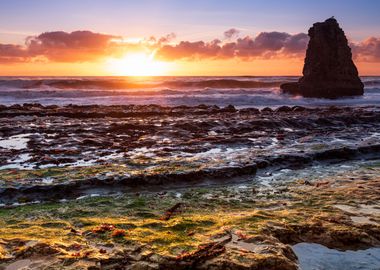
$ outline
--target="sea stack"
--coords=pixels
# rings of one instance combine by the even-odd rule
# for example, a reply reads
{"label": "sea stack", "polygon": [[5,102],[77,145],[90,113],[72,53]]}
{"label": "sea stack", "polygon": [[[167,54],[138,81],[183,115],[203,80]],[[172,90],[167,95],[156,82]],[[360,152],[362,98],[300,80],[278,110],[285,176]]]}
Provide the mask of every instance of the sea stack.
{"label": "sea stack", "polygon": [[306,97],[327,98],[337,98],[347,96],[352,96],[363,95],[364,91],[364,86],[358,75],[358,71],[352,59],[352,54],[346,37],[344,32],[340,27],[336,19],[332,17],[323,22],[315,23],[309,30],[308,34],[310,38],[307,50],[303,71],[303,76],[295,83],[287,83],[280,85],[284,93],[299,95]]}

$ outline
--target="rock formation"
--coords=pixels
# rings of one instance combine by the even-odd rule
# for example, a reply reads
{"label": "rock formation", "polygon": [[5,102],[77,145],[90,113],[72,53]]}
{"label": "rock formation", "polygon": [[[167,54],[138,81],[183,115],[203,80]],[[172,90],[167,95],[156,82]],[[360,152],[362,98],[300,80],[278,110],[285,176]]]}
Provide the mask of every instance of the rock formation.
{"label": "rock formation", "polygon": [[299,95],[306,97],[331,98],[335,98],[347,96],[363,95],[363,90],[364,86],[359,77],[357,69],[352,60],[352,54],[346,37],[343,30],[339,26],[338,22],[333,17],[323,22],[315,23],[309,30],[308,34],[310,38],[306,54],[305,62],[303,70],[303,76],[295,83],[287,83],[280,85],[284,93]]}

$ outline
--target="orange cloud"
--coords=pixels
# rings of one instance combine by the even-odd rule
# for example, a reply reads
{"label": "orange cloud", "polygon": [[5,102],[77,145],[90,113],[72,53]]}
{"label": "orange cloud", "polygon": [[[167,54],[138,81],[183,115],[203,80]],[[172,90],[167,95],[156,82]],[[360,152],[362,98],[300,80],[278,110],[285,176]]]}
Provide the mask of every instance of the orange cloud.
{"label": "orange cloud", "polygon": [[380,36],[379,38],[373,37],[371,37],[359,43],[352,43],[351,46],[354,56],[357,61],[366,62],[379,62],[380,60]]}
{"label": "orange cloud", "polygon": [[[121,57],[127,53],[139,51],[154,52],[157,58],[167,61],[210,60],[238,59],[242,60],[263,59],[284,59],[288,58],[303,59],[309,38],[306,33],[292,34],[281,32],[261,32],[256,37],[247,36],[238,38],[239,31],[233,28],[224,32],[224,41],[217,39],[208,42],[204,41],[182,41],[172,44],[176,37],[174,33],[159,38],[153,37],[136,42],[132,42],[120,36],[97,33],[89,31],[75,31],[70,33],[62,31],[46,32],[36,36],[28,37],[24,45],[6,44],[0,44],[0,63],[39,62],[55,62],[72,63],[93,62],[110,57]],[[367,62],[380,62],[380,38],[372,37],[364,41],[351,44],[355,60]]]}
{"label": "orange cloud", "polygon": [[47,32],[35,37],[31,37],[27,39],[27,49],[32,56],[41,55],[52,61],[63,62],[90,61],[95,60],[100,55],[104,55],[108,53],[108,49],[112,39],[119,38],[111,35],[100,34],[87,31],[77,31],[69,33],[61,31],[55,32]]}
{"label": "orange cloud", "polygon": [[[287,33],[273,32],[262,32],[254,38],[247,36],[243,38],[238,38],[235,42],[222,43],[220,40],[216,39],[210,42],[198,41],[197,42],[183,41],[175,45],[165,45],[160,48],[157,53],[158,56],[164,59],[170,60],[185,59],[197,59],[212,58],[216,59],[227,58],[241,58],[245,59],[260,58],[271,58],[276,56],[283,57],[296,57],[304,54],[307,44],[309,39],[307,35],[302,33],[293,35]],[[227,37],[231,36],[236,32],[229,30],[227,36]]]}
{"label": "orange cloud", "polygon": [[9,44],[0,44],[0,63],[22,62],[25,59],[29,57],[28,52],[27,50],[22,47],[24,46]]}
{"label": "orange cloud", "polygon": [[6,44],[0,44],[0,62],[23,62],[30,61],[37,57],[43,57],[50,61],[63,62],[69,62],[92,61],[101,55],[106,55],[108,53],[109,44],[116,38],[120,38],[110,35],[100,34],[87,31],[77,31],[69,33],[61,31],[54,32],[46,32],[34,37],[29,37],[26,39],[25,46]]}
{"label": "orange cloud", "polygon": [[118,36],[96,33],[89,31],[76,31],[69,33],[61,31],[54,32],[46,32],[39,35],[27,38],[24,46],[9,44],[0,44],[0,62],[27,62],[42,59],[54,62],[92,62],[105,57],[121,55],[127,51],[141,50],[141,44],[129,43],[123,42],[123,38]]}

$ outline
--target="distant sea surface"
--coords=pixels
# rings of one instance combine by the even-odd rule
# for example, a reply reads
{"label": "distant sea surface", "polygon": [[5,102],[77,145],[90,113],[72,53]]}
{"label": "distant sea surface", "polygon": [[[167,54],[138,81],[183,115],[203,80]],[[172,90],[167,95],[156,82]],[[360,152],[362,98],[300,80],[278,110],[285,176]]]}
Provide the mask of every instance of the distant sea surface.
{"label": "distant sea surface", "polygon": [[297,97],[281,94],[279,87],[281,83],[297,81],[298,77],[276,76],[267,77],[249,76],[242,77],[114,77],[0,77],[0,104],[7,105],[29,103],[39,103],[45,105],[90,104],[109,105],[132,104],[157,104],[165,106],[194,105],[202,104],[224,106],[231,104],[239,108],[246,107],[276,107],[284,105],[318,106],[329,105],[339,105],[348,106],[361,105],[380,105],[380,77],[361,77],[365,87],[365,96],[330,100]]}

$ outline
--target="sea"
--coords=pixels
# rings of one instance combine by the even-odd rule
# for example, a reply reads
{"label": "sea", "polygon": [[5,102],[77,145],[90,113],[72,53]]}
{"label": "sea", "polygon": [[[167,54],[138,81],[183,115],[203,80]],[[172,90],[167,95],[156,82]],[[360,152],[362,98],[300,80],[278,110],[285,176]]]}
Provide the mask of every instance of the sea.
{"label": "sea", "polygon": [[8,105],[30,103],[39,103],[43,105],[66,105],[70,104],[85,105],[97,104],[102,105],[126,105],[130,104],[143,105],[155,104],[165,106],[193,106],[201,104],[223,106],[232,105],[238,108],[251,107],[277,107],[285,105],[290,106],[363,106],[380,104],[380,77],[373,76],[361,78],[365,86],[365,95],[358,97],[351,97],[336,99],[328,99],[306,98],[282,94],[279,87],[281,83],[297,81],[298,77],[286,76],[264,76],[218,77],[201,77],[178,76],[174,77],[0,77],[0,105]]}

